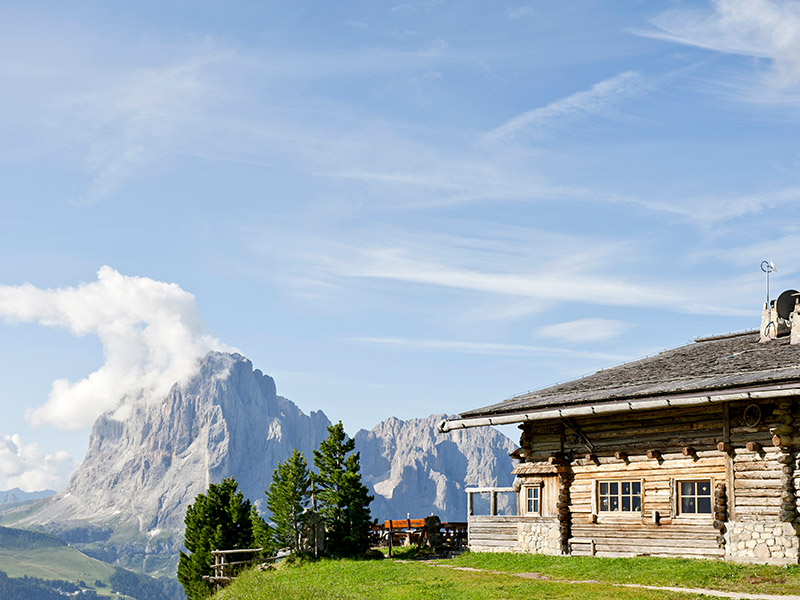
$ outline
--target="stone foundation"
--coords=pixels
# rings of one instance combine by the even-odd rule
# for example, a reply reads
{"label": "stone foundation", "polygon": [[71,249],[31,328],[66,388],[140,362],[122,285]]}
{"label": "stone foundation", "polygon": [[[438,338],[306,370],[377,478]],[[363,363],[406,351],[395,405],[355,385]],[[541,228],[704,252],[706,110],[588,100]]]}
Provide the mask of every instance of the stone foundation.
{"label": "stone foundation", "polygon": [[562,554],[562,546],[560,524],[556,519],[549,521],[534,521],[522,522],[517,524],[518,536],[518,551],[523,552],[550,555],[558,555]]}
{"label": "stone foundation", "polygon": [[737,562],[776,564],[785,565],[798,563],[800,545],[792,524],[788,523],[775,524],[771,523],[754,521],[755,522],[729,522],[725,524],[726,530],[725,536],[726,560]]}

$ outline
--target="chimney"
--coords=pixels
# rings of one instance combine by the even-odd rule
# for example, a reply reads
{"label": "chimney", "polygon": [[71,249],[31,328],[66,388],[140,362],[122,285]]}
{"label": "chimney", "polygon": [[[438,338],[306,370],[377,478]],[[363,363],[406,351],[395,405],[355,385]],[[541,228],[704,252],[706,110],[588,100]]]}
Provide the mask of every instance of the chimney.
{"label": "chimney", "polygon": [[792,345],[800,343],[800,296],[795,296],[795,306],[790,318],[791,330],[790,342]]}
{"label": "chimney", "polygon": [[[779,316],[775,299],[764,305],[762,312],[760,335],[760,342],[766,342],[776,338],[790,333],[789,323],[784,319]],[[800,344],[800,331],[797,331],[798,341]]]}
{"label": "chimney", "polygon": [[772,300],[764,305],[762,312],[760,335],[760,342],[765,342],[789,335],[791,344],[800,344],[800,292],[792,289],[782,292],[776,300]]}

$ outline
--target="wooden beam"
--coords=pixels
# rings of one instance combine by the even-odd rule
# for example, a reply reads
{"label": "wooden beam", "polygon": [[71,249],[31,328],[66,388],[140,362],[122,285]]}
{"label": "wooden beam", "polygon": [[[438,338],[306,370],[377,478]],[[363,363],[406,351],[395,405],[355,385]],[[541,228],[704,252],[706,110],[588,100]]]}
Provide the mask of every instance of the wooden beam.
{"label": "wooden beam", "polygon": [[747,450],[753,452],[761,452],[762,448],[762,446],[759,442],[751,441],[746,443],[746,448]]}

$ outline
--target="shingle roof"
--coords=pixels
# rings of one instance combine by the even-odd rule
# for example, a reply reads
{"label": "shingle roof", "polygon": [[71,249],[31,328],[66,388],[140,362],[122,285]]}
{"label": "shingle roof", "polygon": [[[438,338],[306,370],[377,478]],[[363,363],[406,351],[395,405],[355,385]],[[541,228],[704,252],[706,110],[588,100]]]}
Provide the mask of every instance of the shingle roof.
{"label": "shingle roof", "polygon": [[460,413],[462,418],[490,416],[539,409],[589,404],[594,405],[626,399],[656,397],[666,395],[715,391],[789,382],[800,382],[800,345],[790,345],[788,336],[759,344],[759,332],[753,331],[742,333],[699,339],[693,343],[662,352],[656,355],[597,372],[585,377],[517,396],[493,405]]}

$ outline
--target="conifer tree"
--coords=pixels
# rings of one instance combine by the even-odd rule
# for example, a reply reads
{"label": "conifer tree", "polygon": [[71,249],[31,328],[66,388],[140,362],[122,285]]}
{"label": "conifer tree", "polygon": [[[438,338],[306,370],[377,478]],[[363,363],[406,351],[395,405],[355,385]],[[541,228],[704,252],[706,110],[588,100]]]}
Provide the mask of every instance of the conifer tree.
{"label": "conifer tree", "polygon": [[274,537],[278,547],[287,548],[295,555],[301,552],[301,535],[304,523],[304,511],[308,506],[311,495],[310,488],[310,475],[304,455],[295,448],[292,455],[283,462],[278,464],[273,473],[273,479],[267,492],[267,506],[272,514],[272,521],[274,525]]}
{"label": "conifer tree", "polygon": [[313,478],[316,485],[316,499],[327,530],[327,547],[332,554],[343,556],[355,556],[367,552],[369,541],[369,531],[372,523],[369,505],[373,499],[361,481],[359,452],[353,453],[355,446],[354,440],[348,437],[341,422],[328,427],[328,437],[321,442],[319,450],[314,450],[314,463],[318,472]]}
{"label": "conifer tree", "polygon": [[209,597],[212,591],[210,584],[201,577],[211,574],[212,550],[221,549],[238,549],[251,548],[254,542],[252,529],[251,504],[238,489],[236,480],[232,477],[224,480],[219,484],[210,484],[206,494],[199,494],[192,505],[188,506],[185,521],[186,527],[184,545],[189,553],[180,552],[177,580],[183,585],[188,600],[197,600]]}

